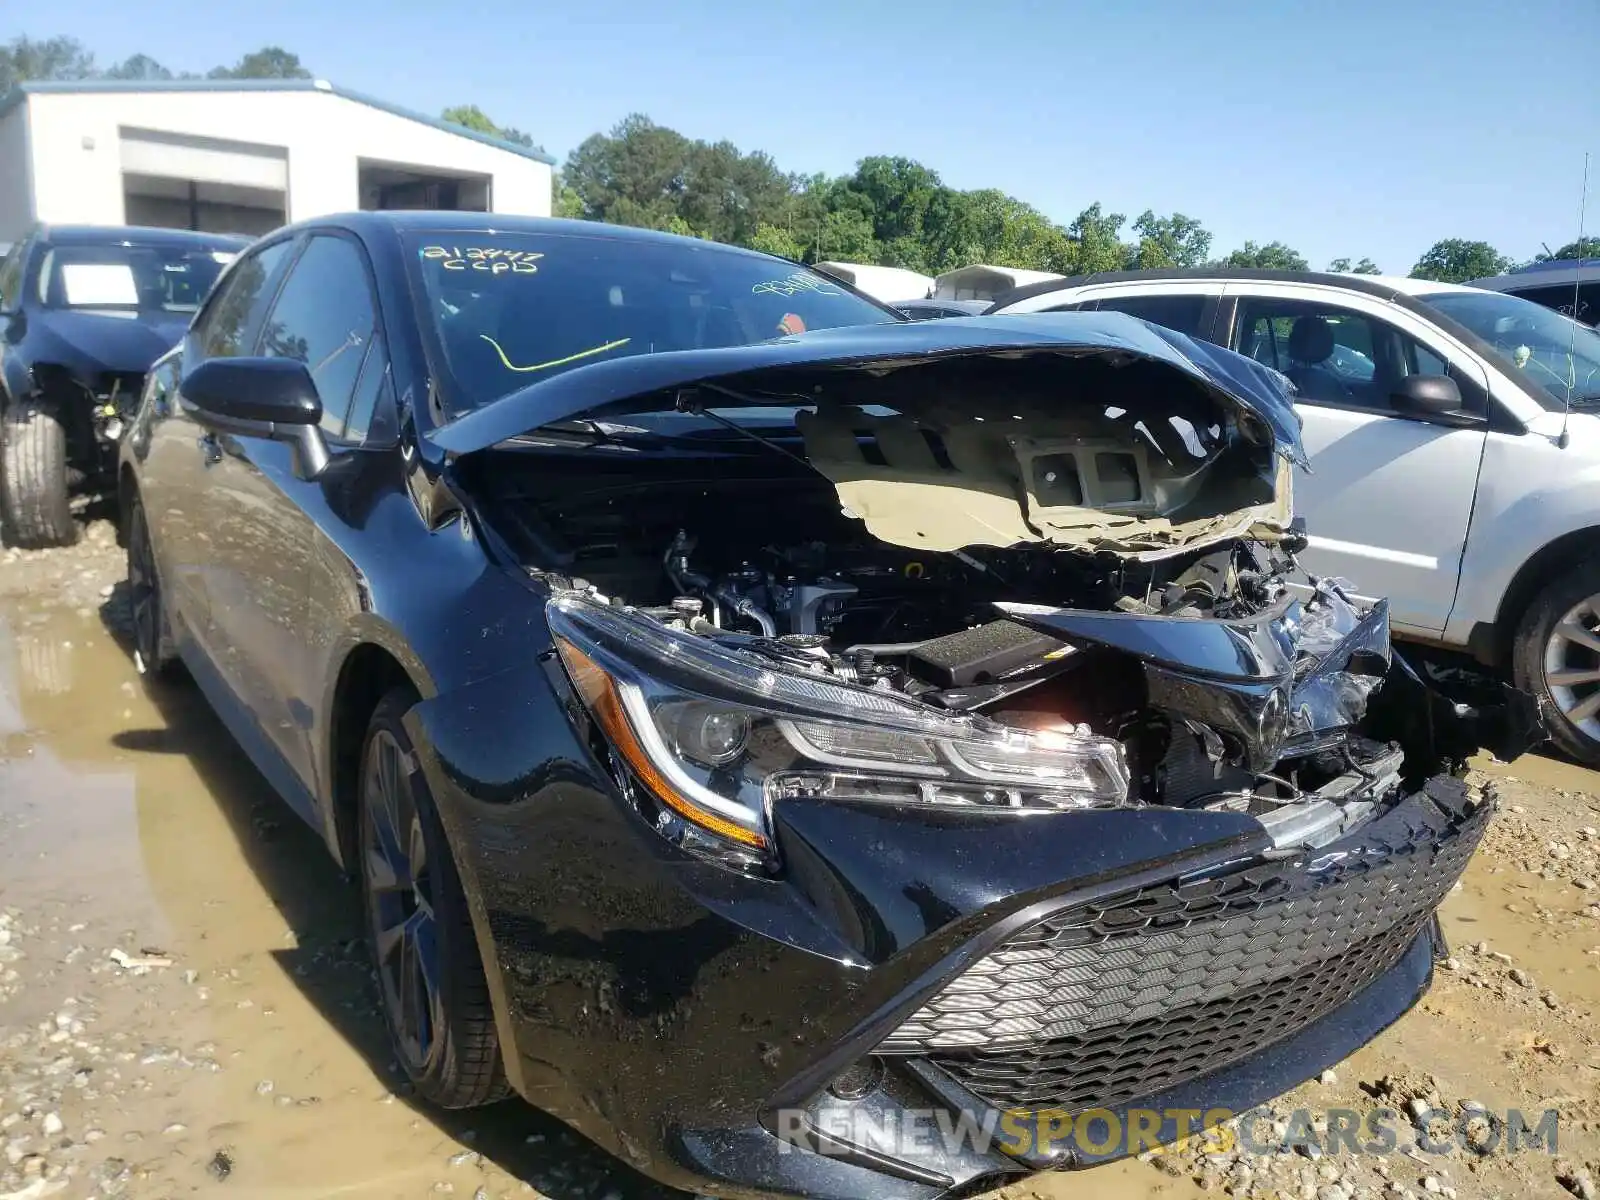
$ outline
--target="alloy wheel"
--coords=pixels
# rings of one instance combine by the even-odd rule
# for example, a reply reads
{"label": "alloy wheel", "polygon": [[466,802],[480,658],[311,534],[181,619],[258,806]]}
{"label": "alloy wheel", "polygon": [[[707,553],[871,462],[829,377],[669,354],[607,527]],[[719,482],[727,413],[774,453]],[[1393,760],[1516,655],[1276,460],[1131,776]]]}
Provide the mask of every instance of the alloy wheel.
{"label": "alloy wheel", "polygon": [[374,949],[384,1003],[398,1049],[410,1073],[419,1074],[427,1067],[439,1038],[442,1022],[438,933],[428,850],[402,747],[390,732],[378,728],[369,739],[363,785],[363,868]]}
{"label": "alloy wheel", "polygon": [[1551,698],[1564,717],[1586,737],[1600,742],[1600,594],[1587,598],[1572,607],[1553,628],[1547,640],[1544,655],[1544,678]]}

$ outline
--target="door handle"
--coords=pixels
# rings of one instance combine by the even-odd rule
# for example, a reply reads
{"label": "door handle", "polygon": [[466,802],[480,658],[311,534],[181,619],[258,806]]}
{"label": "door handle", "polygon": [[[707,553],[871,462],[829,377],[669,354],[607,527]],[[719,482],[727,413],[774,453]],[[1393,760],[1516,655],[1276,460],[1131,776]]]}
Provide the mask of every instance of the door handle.
{"label": "door handle", "polygon": [[201,452],[203,465],[209,468],[220,462],[222,457],[222,451],[219,443],[214,434],[209,433],[199,436],[196,444]]}

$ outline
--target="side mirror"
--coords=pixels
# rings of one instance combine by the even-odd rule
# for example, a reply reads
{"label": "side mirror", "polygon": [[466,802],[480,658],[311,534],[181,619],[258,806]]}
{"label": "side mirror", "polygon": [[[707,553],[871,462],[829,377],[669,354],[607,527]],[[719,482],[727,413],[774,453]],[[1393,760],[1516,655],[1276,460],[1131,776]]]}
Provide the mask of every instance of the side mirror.
{"label": "side mirror", "polygon": [[183,378],[178,391],[182,409],[198,423],[215,432],[282,441],[294,446],[296,473],[303,479],[314,479],[326,468],[329,456],[319,425],[323,408],[313,380],[304,363],[289,358],[219,358],[206,361]]}
{"label": "side mirror", "polygon": [[1391,399],[1400,412],[1428,416],[1437,416],[1460,412],[1462,404],[1461,394],[1455,381],[1448,376],[1419,374],[1404,377],[1392,390]]}

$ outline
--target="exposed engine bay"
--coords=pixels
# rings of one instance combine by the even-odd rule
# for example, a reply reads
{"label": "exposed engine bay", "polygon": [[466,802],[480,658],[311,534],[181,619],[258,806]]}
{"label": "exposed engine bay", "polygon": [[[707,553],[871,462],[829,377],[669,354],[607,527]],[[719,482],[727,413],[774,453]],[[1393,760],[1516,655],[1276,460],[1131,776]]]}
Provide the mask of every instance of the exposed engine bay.
{"label": "exposed engine bay", "polygon": [[[1305,533],[1289,520],[1291,457],[1264,421],[1139,360],[1139,387],[1116,407],[1080,402],[1063,418],[1060,397],[1041,395],[1036,362],[989,408],[949,399],[945,387],[916,402],[904,371],[829,380],[840,402],[789,409],[789,419],[739,423],[737,408],[708,409],[721,400],[794,405],[802,389],[680,391],[673,410],[540,430],[496,451],[478,487],[511,551],[538,571],[570,615],[621,613],[612,646],[662,636],[678,648],[663,660],[715,650],[789,680],[811,678],[892,698],[951,727],[966,720],[992,740],[1025,732],[1034,748],[1085,741],[1114,745],[1125,787],[1114,803],[1249,812],[1286,848],[1329,843],[1432,774],[1457,768],[1483,745],[1511,758],[1533,743],[1534,710],[1519,693],[1481,706],[1442,696],[1393,653],[1386,603],[1360,612],[1339,581],[1309,577],[1296,561]],[[1024,804],[1018,791],[923,790],[959,802]],[[1102,379],[1106,364],[1086,359],[1066,376],[1080,388]],[[808,734],[812,763],[857,762],[818,748]]]}
{"label": "exposed engine bay", "polygon": [[[1306,601],[1297,600],[1284,583],[1293,560],[1240,545],[1158,569],[1131,570],[1121,563],[1103,573],[1061,551],[1035,561],[1016,555],[1005,563],[1022,576],[1012,582],[972,553],[935,565],[895,555],[834,555],[818,544],[770,550],[778,571],[747,563],[712,574],[696,569],[693,538],[681,531],[665,550],[663,572],[676,591],[669,604],[640,607],[642,615],[784,666],[907,696],[948,711],[981,713],[1000,724],[1069,735],[1084,728],[1116,739],[1126,750],[1137,798],[1158,805],[1226,808],[1289,821],[1286,808],[1313,798],[1338,800],[1339,813],[1322,813],[1330,839],[1402,786],[1403,747],[1359,733],[1368,697],[1391,670],[1387,612],[1359,615],[1337,581],[1319,581]],[[1048,576],[1058,597],[1070,585],[1074,605],[1062,607],[997,599],[1047,590],[1039,576]],[[1186,633],[1205,630],[1192,648],[1162,646],[1158,623],[1179,622]],[[1081,619],[1103,614],[1135,619],[1098,631]],[[1211,636],[1239,656],[1235,662],[1217,662]]]}

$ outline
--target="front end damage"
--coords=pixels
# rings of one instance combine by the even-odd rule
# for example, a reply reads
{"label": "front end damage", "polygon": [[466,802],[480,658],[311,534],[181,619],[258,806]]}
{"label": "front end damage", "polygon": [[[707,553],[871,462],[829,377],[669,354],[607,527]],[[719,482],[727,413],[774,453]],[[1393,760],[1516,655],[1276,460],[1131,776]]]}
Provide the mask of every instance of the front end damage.
{"label": "front end damage", "polygon": [[1463,870],[1490,816],[1463,781],[1465,758],[1485,746],[1510,759],[1537,739],[1532,700],[1513,691],[1467,700],[1440,695],[1391,645],[1386,603],[1362,611],[1340,583],[1301,570],[1289,475],[1303,457],[1283,384],[1246,361],[1132,321],[1090,326],[1089,344],[962,347],[958,353],[801,363],[683,381],[584,421],[555,421],[475,457],[461,481],[497,535],[548,595],[547,618],[584,740],[626,805],[675,851],[768,890],[749,913],[720,894],[707,908],[800,956],[808,934],[773,935],[774,910],[790,904],[837,938],[838,988],[807,1013],[792,1056],[764,1054],[759,1133],[686,1117],[666,1151],[690,1177],[736,1191],[756,1179],[809,1195],[877,1194],[931,1197],[1044,1166],[1081,1165],[1109,1155],[1066,1144],[908,1145],[869,1137],[886,1116],[932,1106],[992,1130],[1002,1114],[1249,1106],[1349,1052],[1416,1000],[1439,946],[1433,912]]}
{"label": "front end damage", "polygon": [[119,446],[123,435],[133,422],[141,397],[145,378],[142,372],[102,370],[92,363],[67,365],[44,363],[34,365],[32,402],[61,422],[66,436],[67,484],[74,491],[100,487],[114,477]]}

